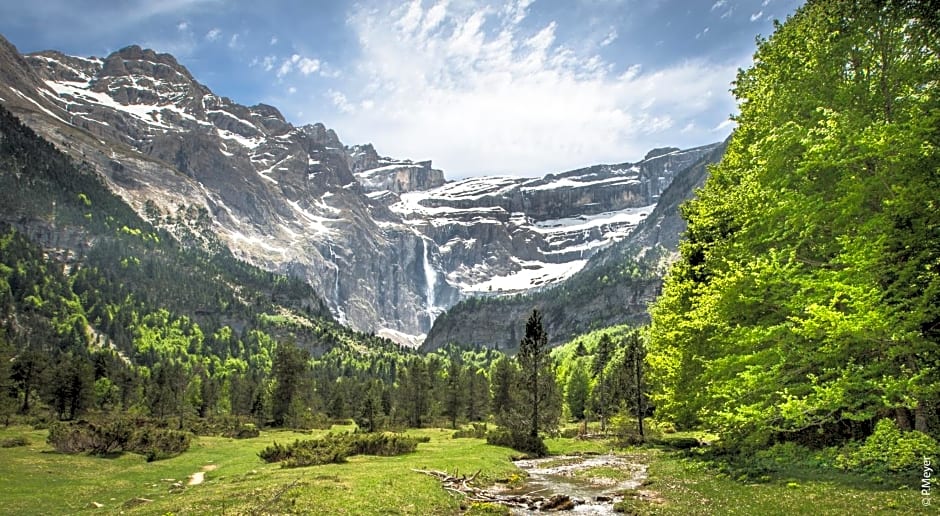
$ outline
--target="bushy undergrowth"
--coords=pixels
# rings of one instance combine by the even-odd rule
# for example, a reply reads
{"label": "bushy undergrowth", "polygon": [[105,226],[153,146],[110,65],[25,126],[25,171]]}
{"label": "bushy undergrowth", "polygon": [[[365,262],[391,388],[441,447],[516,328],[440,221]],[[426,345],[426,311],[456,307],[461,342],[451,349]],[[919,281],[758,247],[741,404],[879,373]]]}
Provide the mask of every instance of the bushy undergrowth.
{"label": "bushy undergrowth", "polygon": [[0,440],[0,448],[10,448],[28,446],[30,443],[29,439],[23,436],[14,436],[16,437],[11,437]]}
{"label": "bushy undergrowth", "polygon": [[884,480],[894,475],[921,471],[924,457],[937,457],[940,453],[937,441],[927,434],[916,431],[901,432],[892,419],[882,419],[876,424],[874,432],[862,442],[852,441],[842,445],[815,449],[793,442],[778,443],[768,448],[745,453],[730,454],[712,451],[701,452],[706,456],[711,455],[711,464],[717,468],[720,474],[742,481],[767,481],[775,474],[788,470],[830,469],[861,474],[877,480]]}
{"label": "bushy undergrowth", "polygon": [[259,457],[267,463],[281,462],[283,467],[298,467],[345,462],[350,455],[369,455],[390,456],[406,454],[415,451],[419,443],[429,441],[429,437],[414,437],[396,434],[376,433],[359,433],[353,434],[345,433],[343,434],[329,434],[322,438],[309,440],[297,440],[285,446],[275,442],[258,453]]}
{"label": "bushy undergrowth", "polygon": [[158,427],[148,422],[128,419],[114,419],[101,422],[79,421],[70,423],[58,422],[50,425],[47,442],[61,453],[89,453],[95,455],[105,455],[126,452],[132,452],[146,456],[149,462],[179,455],[188,449],[193,435],[187,432]]}
{"label": "bushy undergrowth", "polygon": [[260,430],[252,423],[244,423],[224,433],[223,436],[237,439],[254,438],[260,436]]}
{"label": "bushy undergrowth", "polygon": [[548,455],[548,450],[547,446],[541,438],[537,436],[534,437],[527,433],[516,432],[500,429],[490,431],[486,435],[486,439],[488,444],[508,447],[531,455],[537,457],[542,457]]}
{"label": "bushy undergrowth", "polygon": [[472,423],[470,428],[463,428],[453,433],[452,438],[472,438],[485,439],[488,431],[486,423]]}
{"label": "bushy undergrowth", "polygon": [[876,475],[887,472],[921,471],[924,457],[937,457],[940,450],[938,442],[929,435],[918,431],[902,432],[891,419],[882,419],[876,424],[874,432],[861,444],[848,445],[836,459],[836,465],[842,469],[859,471]]}

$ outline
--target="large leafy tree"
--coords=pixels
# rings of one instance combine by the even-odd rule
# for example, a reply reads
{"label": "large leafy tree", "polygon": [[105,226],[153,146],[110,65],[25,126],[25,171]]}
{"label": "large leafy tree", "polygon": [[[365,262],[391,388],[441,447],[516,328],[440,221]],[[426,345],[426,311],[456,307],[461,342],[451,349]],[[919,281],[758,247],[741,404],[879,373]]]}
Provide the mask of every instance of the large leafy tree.
{"label": "large leafy tree", "polygon": [[940,36],[936,14],[914,1],[811,0],[758,45],[753,67],[740,72],[733,88],[741,110],[726,154],[694,201],[683,206],[688,229],[679,260],[671,269],[663,293],[652,312],[648,361],[656,386],[655,404],[660,415],[687,426],[704,422],[733,442],[759,444],[772,437],[840,439],[867,433],[878,418],[889,416],[925,432],[936,427],[936,409],[940,391],[940,150]]}

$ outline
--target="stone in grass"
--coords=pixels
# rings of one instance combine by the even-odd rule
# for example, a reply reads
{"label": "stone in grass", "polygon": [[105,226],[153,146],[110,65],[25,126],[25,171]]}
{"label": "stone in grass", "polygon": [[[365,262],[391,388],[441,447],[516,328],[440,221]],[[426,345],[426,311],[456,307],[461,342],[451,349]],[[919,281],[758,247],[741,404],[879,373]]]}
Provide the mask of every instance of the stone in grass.
{"label": "stone in grass", "polygon": [[576,504],[566,495],[560,494],[556,494],[542,504],[540,508],[541,511],[566,511],[574,509]]}
{"label": "stone in grass", "polygon": [[123,507],[126,508],[131,508],[153,502],[154,500],[140,497],[135,497],[124,502]]}

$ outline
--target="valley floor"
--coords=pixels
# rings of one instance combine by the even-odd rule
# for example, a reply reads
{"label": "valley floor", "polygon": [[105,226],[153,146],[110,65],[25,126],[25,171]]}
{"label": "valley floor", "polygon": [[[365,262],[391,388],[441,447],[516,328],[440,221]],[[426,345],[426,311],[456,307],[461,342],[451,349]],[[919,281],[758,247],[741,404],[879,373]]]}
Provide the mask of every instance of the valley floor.
{"label": "valley floor", "polygon": [[[409,434],[431,437],[415,453],[394,457],[353,456],[347,463],[291,469],[261,462],[256,453],[274,441],[283,443],[322,435],[325,431],[302,433],[285,431],[263,432],[259,438],[240,440],[216,437],[199,437],[186,454],[170,459],[149,463],[142,456],[130,454],[107,458],[58,454],[45,442],[47,431],[13,426],[0,429],[0,441],[25,437],[29,445],[0,449],[0,513],[21,515],[102,513],[145,514],[460,514],[468,508],[461,498],[442,489],[437,480],[412,469],[437,470],[469,475],[479,470],[484,483],[520,479],[520,472],[510,460],[513,450],[488,445],[481,439],[453,439],[451,429],[409,430]],[[754,483],[717,472],[699,459],[674,451],[643,447],[629,450],[629,462],[647,464],[648,478],[638,489],[628,491],[620,509],[633,514],[703,515],[720,514],[935,514],[936,507],[924,506],[918,478],[875,481],[833,471],[782,469]],[[547,440],[552,455],[582,452],[605,453],[612,448],[607,441]],[[470,514],[499,514],[495,507],[473,506]],[[600,467],[594,474],[615,478],[621,473]],[[351,429],[347,427],[333,427],[333,432]]]}

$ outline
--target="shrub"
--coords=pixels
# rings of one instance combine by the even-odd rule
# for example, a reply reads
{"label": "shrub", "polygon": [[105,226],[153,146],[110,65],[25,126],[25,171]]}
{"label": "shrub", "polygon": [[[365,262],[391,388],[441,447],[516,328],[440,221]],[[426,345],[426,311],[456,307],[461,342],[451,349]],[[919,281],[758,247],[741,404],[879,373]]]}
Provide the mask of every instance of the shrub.
{"label": "shrub", "polygon": [[120,419],[96,423],[85,421],[79,421],[71,423],[55,422],[50,425],[47,442],[60,452],[65,453],[89,453],[97,455],[103,455],[122,452],[128,449],[128,445],[132,436],[134,426],[129,420]]}
{"label": "shrub", "polygon": [[548,450],[543,440],[537,436],[534,437],[527,433],[521,433],[504,430],[495,430],[488,432],[486,438],[488,444],[508,447],[537,457],[541,457],[548,454]]}
{"label": "shrub", "polygon": [[844,453],[837,458],[836,464],[843,469],[858,470],[874,474],[889,472],[913,471],[922,465],[922,456],[937,456],[940,446],[930,435],[917,431],[901,432],[892,419],[885,418],[878,421],[872,434],[859,447],[847,446]]}
{"label": "shrub", "polygon": [[345,462],[346,458],[353,455],[369,455],[392,456],[413,452],[419,443],[430,441],[429,437],[413,437],[394,434],[372,433],[346,434],[327,434],[324,438],[300,441],[296,440],[285,447],[275,442],[258,453],[259,457],[267,463],[281,462],[283,467],[296,467]]}
{"label": "shrub", "polygon": [[406,454],[415,451],[419,442],[429,442],[430,438],[426,436],[420,437],[412,437],[396,434],[390,434],[372,433],[370,434],[352,434],[348,436],[350,452],[349,455],[368,455],[391,456]]}
{"label": "shrub", "polygon": [[260,430],[252,423],[244,423],[231,430],[226,431],[223,436],[237,439],[254,438],[260,436]]}
{"label": "shrub", "polygon": [[[663,421],[661,422],[656,422],[655,426],[661,433],[666,434],[672,434],[678,432],[673,422],[667,421]],[[654,426],[651,421],[650,427]]]}
{"label": "shrub", "polygon": [[89,453],[95,455],[105,455],[114,453],[129,452],[139,453],[146,456],[148,461],[152,461],[175,456],[187,450],[191,441],[191,433],[156,427],[150,423],[128,419],[115,419],[102,422],[79,421],[71,423],[56,422],[50,425],[47,442],[61,453]]}
{"label": "shrub", "polygon": [[186,451],[190,446],[192,434],[186,432],[150,426],[145,426],[134,433],[129,450],[146,456],[148,462],[174,457]]}
{"label": "shrub", "polygon": [[28,446],[30,443],[29,439],[23,436],[17,436],[15,437],[11,437],[0,440],[0,448],[8,448]]}
{"label": "shrub", "polygon": [[470,429],[461,429],[453,433],[452,438],[472,438],[485,439],[487,434],[487,427],[486,423],[472,423]]}

